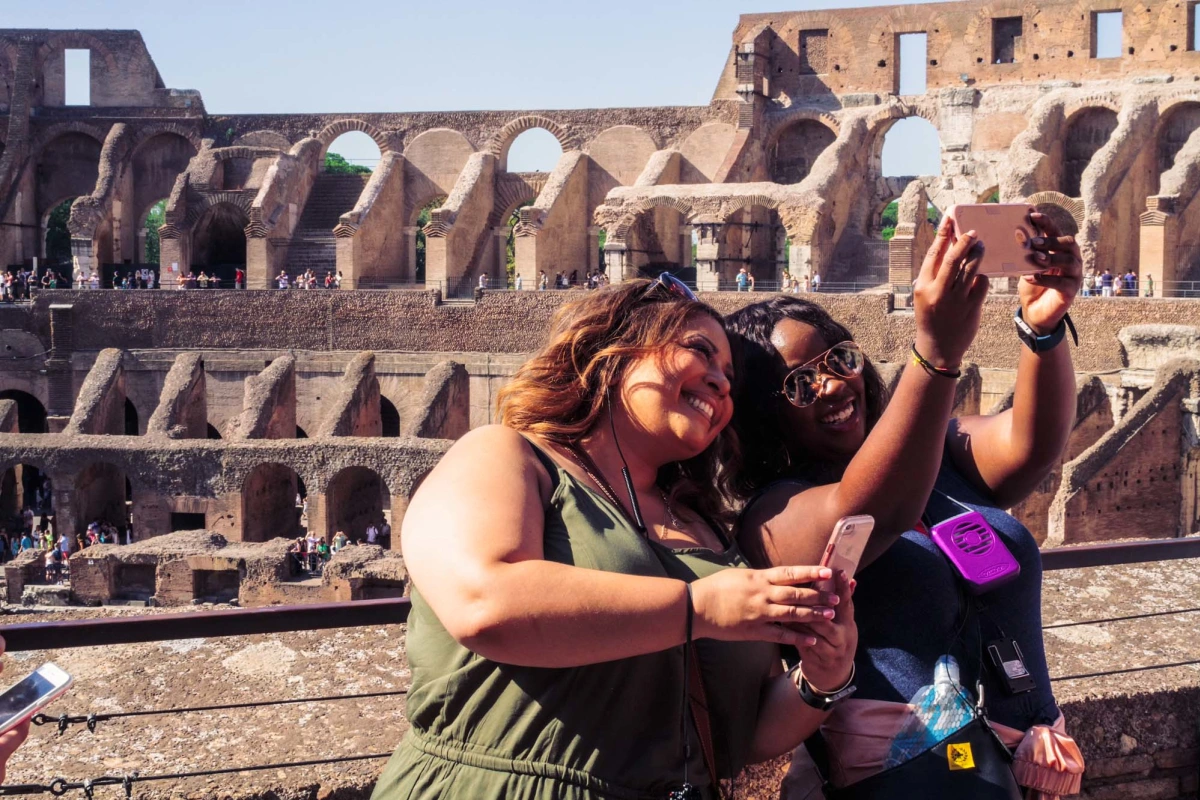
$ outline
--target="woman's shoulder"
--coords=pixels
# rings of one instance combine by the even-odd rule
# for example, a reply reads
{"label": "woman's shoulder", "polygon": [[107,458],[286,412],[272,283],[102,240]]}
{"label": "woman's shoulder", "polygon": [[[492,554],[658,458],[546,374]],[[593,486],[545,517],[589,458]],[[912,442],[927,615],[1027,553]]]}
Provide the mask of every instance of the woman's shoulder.
{"label": "woman's shoulder", "polygon": [[547,484],[553,477],[550,468],[554,463],[534,439],[504,425],[490,424],[471,430],[452,445],[434,470],[441,473],[510,474],[522,474],[542,485]]}

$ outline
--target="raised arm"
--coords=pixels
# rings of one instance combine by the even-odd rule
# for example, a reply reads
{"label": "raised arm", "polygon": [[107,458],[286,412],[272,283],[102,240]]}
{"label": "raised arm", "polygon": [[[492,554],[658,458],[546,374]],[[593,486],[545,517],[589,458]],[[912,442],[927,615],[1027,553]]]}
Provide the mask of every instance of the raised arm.
{"label": "raised arm", "polygon": [[[1063,341],[1048,351],[1037,353],[1017,341],[1015,333],[1013,346],[1021,349],[1012,407],[998,415],[962,417],[952,421],[948,435],[948,449],[957,467],[1001,507],[1015,506],[1039,485],[1061,457],[1071,431],[1076,409],[1076,387],[1069,342]],[[1049,335],[1059,328],[1082,284],[1082,259],[1074,237],[1061,235],[1056,225],[1047,217],[1038,213],[1032,216],[1042,235],[1031,240],[1033,265],[1046,271],[1021,277],[1019,295],[1023,318],[1038,335]]]}
{"label": "raised arm", "polygon": [[[756,502],[747,512],[739,537],[744,546],[761,563],[777,564],[817,563],[838,518],[854,514],[870,514],[877,522],[861,562],[865,566],[885,551],[897,537],[917,523],[938,473],[957,381],[913,363],[906,366],[890,404],[844,470],[840,481],[797,492],[795,485],[782,484]],[[917,351],[937,368],[955,372],[976,334],[988,285],[987,278],[976,274],[979,264],[973,230],[955,239],[948,218],[939,227],[935,241],[926,256],[914,289]]]}
{"label": "raised arm", "polygon": [[[401,527],[402,549],[412,580],[448,632],[463,646],[496,662],[539,667],[570,667],[636,656],[677,646],[684,642],[687,594],[682,581],[591,570],[543,559],[543,518],[550,495],[550,478],[524,439],[513,430],[492,425],[471,432],[454,445],[414,495]],[[694,582],[695,638],[765,641],[805,646],[816,637],[772,623],[814,621],[831,598],[801,585],[829,577],[829,571],[810,567],[785,567],[769,570],[728,569]]]}

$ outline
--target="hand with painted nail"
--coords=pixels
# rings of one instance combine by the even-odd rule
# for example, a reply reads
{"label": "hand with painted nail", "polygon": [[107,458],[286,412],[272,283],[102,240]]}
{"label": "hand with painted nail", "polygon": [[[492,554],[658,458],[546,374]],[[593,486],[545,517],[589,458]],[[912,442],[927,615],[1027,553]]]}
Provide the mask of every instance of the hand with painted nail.
{"label": "hand with painted nail", "polygon": [[835,612],[831,617],[808,623],[802,627],[810,639],[799,647],[803,673],[810,685],[819,690],[828,692],[842,687],[849,678],[857,646],[858,634],[854,616],[853,595],[855,583],[843,570],[837,570],[834,583],[835,595]]}
{"label": "hand with painted nail", "polygon": [[1031,253],[1026,257],[1037,272],[1022,276],[1018,288],[1023,320],[1042,336],[1054,331],[1067,313],[1082,285],[1083,265],[1080,250],[1073,236],[1062,235],[1057,225],[1048,216],[1034,212],[1030,218],[1040,234],[1030,239]]}
{"label": "hand with painted nail", "polygon": [[695,615],[694,637],[731,641],[762,641],[797,646],[815,646],[820,634],[806,631],[799,623],[810,624],[832,618],[841,599],[838,594],[818,590],[810,584],[834,577],[830,568],[811,566],[785,566],[761,570],[726,569],[691,583]]}
{"label": "hand with painted nail", "polygon": [[952,220],[947,216],[939,226],[936,237],[926,255],[913,290],[913,305],[917,331],[915,345],[921,354],[939,368],[957,369],[977,333],[989,284],[986,276],[978,275],[983,249],[973,230],[956,236]]}
{"label": "hand with painted nail", "polygon": [[[30,722],[28,718],[15,727],[0,735],[0,784],[5,780],[7,762],[12,755],[26,739],[30,730]],[[5,645],[3,637],[0,637],[0,655],[4,653]],[[0,672],[4,668],[0,664]]]}

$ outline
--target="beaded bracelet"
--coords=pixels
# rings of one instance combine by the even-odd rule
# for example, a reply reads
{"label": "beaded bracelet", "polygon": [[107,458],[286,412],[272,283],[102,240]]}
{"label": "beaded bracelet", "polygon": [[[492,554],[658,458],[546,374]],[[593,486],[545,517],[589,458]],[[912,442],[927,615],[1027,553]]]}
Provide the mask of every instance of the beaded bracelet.
{"label": "beaded bracelet", "polygon": [[961,371],[957,369],[942,368],[934,365],[922,356],[917,350],[914,342],[911,348],[914,364],[923,368],[927,373],[953,379],[957,379],[961,377]]}

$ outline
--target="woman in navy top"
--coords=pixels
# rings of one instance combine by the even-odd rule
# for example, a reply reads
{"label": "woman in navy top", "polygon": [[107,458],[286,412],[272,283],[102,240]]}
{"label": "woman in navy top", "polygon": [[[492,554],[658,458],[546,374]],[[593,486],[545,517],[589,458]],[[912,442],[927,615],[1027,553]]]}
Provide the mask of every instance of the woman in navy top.
{"label": "woman in navy top", "polygon": [[[746,377],[736,394],[734,425],[746,456],[737,489],[745,506],[739,530],[740,543],[762,565],[818,563],[838,518],[869,513],[877,522],[862,558],[855,600],[860,634],[855,696],[845,706],[870,701],[906,705],[934,681],[934,666],[943,655],[957,660],[961,684],[972,696],[981,678],[990,718],[1019,732],[1059,719],[1045,664],[1040,612],[1041,566],[1036,542],[1022,524],[1006,512],[1033,491],[1059,460],[1070,433],[1075,413],[1075,382],[1069,346],[1061,341],[1064,319],[1082,282],[1082,262],[1073,237],[1061,236],[1051,220],[1035,212],[1031,218],[1041,235],[1031,239],[1030,270],[1018,283],[1025,344],[1014,334],[1013,347],[1021,351],[1012,408],[998,415],[951,418],[959,366],[977,331],[988,283],[978,272],[981,249],[973,231],[955,233],[944,220],[914,285],[915,337],[912,363],[906,367],[890,400],[878,374],[852,342],[851,334],[815,303],[783,295],[742,309],[725,320]],[[969,602],[954,569],[920,527],[931,495],[954,510],[979,509],[1019,562],[1019,579]],[[1003,639],[1017,642],[1036,688],[1012,694],[999,675],[982,664],[987,643]],[[880,769],[844,773],[846,783]]]}

